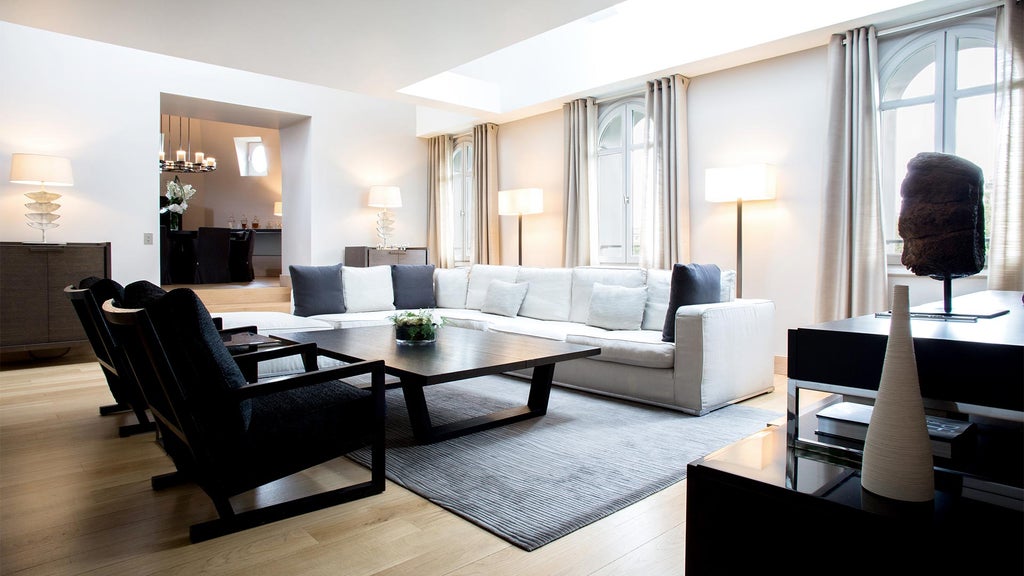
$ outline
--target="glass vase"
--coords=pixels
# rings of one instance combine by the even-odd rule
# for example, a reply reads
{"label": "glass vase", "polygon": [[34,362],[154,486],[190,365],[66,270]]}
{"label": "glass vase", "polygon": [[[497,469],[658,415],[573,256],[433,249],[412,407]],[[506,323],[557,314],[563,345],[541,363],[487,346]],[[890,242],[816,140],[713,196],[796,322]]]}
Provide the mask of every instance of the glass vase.
{"label": "glass vase", "polygon": [[177,231],[181,229],[182,215],[174,212],[169,212],[169,230],[173,231]]}
{"label": "glass vase", "polygon": [[426,330],[424,325],[410,326],[395,325],[395,332],[396,342],[400,345],[421,345],[430,344],[436,341],[436,325],[432,325]]}

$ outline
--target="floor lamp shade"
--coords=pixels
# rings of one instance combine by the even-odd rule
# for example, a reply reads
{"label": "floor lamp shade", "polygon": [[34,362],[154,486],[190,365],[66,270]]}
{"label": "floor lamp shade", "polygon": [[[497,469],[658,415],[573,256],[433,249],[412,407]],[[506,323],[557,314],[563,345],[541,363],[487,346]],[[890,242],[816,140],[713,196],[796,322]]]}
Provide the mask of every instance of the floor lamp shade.
{"label": "floor lamp shade", "polygon": [[518,263],[522,266],[522,215],[543,213],[543,190],[539,188],[523,188],[519,189],[500,190],[498,196],[498,215],[512,215],[517,216],[518,232]]}
{"label": "floor lamp shade", "polygon": [[395,220],[388,208],[402,207],[400,187],[394,186],[375,185],[370,187],[368,202],[368,206],[372,207],[381,208],[377,217],[377,231],[380,247],[390,247]]}
{"label": "floor lamp shade", "polygon": [[737,206],[737,246],[736,283],[737,297],[742,297],[742,207],[743,201],[775,199],[776,193],[776,176],[774,167],[767,164],[752,164],[705,169],[705,197],[708,202],[735,202]]}
{"label": "floor lamp shade", "polygon": [[12,157],[10,179],[11,183],[39,185],[41,190],[24,194],[32,201],[24,205],[31,211],[26,213],[27,225],[42,232],[42,242],[46,242],[46,230],[60,226],[55,221],[61,216],[55,213],[61,205],[54,202],[62,195],[46,191],[46,186],[70,186],[74,184],[70,160],[62,157],[43,155],[15,153]]}

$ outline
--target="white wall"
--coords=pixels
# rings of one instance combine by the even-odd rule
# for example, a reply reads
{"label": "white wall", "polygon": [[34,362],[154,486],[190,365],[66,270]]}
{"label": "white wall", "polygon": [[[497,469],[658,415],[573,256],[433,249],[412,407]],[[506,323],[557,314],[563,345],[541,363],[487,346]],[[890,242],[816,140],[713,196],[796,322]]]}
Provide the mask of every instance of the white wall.
{"label": "white wall", "polygon": [[[415,136],[416,124],[414,106],[133,50],[0,22],[0,76],[5,82],[0,94],[0,174],[8,174],[12,152],[54,154],[71,158],[76,185],[62,190],[60,227],[47,233],[49,242],[112,242],[112,275],[117,281],[159,280],[158,245],[143,245],[143,233],[158,233],[158,216],[153,195],[161,183],[155,160],[161,92],[306,116],[310,119],[281,129],[283,192],[285,204],[293,207],[284,217],[284,269],[291,263],[338,263],[346,245],[374,243],[374,210],[365,206],[368,186],[382,182],[402,186],[404,207],[396,211],[399,221],[398,241],[419,244],[426,242],[426,144]],[[23,193],[32,189],[0,178],[0,226],[3,241],[38,241],[38,232],[25,226]]]}
{"label": "white wall", "polygon": [[[564,263],[564,188],[563,116],[561,111],[555,111],[499,126],[498,135],[499,189],[508,189],[540,187],[544,193],[544,213],[523,216],[523,265],[537,267],[561,267]],[[501,260],[503,264],[517,264],[518,246],[516,239],[518,231],[517,218],[504,215],[501,219]]]}
{"label": "white wall", "polygon": [[743,203],[743,297],[772,299],[776,306],[774,353],[778,356],[787,356],[787,329],[813,324],[819,250],[819,231],[822,207],[823,153],[826,131],[826,47],[813,49],[694,78],[689,87],[689,139],[692,259],[697,262],[714,263],[731,268],[736,266],[736,205],[709,203],[704,198],[704,172],[707,167],[762,162],[777,166],[777,200]]}

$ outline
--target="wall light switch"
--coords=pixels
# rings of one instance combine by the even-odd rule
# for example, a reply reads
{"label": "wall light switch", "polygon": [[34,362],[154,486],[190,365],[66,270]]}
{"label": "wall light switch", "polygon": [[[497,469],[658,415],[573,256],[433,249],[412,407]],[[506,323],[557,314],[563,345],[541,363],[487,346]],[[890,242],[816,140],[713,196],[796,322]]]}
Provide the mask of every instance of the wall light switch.
{"label": "wall light switch", "polygon": [[152,245],[153,243],[153,233],[144,233],[144,245]]}

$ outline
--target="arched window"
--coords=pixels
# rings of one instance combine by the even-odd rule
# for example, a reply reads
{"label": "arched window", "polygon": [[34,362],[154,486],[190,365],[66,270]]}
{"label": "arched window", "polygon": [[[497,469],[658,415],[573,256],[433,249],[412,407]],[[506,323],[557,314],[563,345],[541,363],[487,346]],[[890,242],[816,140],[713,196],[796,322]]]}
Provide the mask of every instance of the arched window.
{"label": "arched window", "polygon": [[883,212],[887,250],[893,263],[898,263],[903,244],[897,230],[900,205],[900,187],[905,176],[907,162],[920,152],[938,152],[954,154],[977,164],[985,174],[986,184],[983,195],[987,242],[990,211],[991,180],[995,174],[996,142],[994,16],[978,16],[897,37],[879,40],[881,135],[880,139]]}
{"label": "arched window", "polygon": [[597,145],[597,198],[599,257],[599,264],[636,264],[639,260],[642,211],[635,200],[640,196],[644,180],[645,103],[642,97],[635,97],[599,106],[599,115]]}
{"label": "arched window", "polygon": [[475,202],[473,190],[473,141],[471,133],[456,138],[453,148],[451,165],[452,171],[451,191],[452,195],[452,221],[454,225],[453,243],[454,247],[454,257],[456,265],[470,265],[473,252]]}

